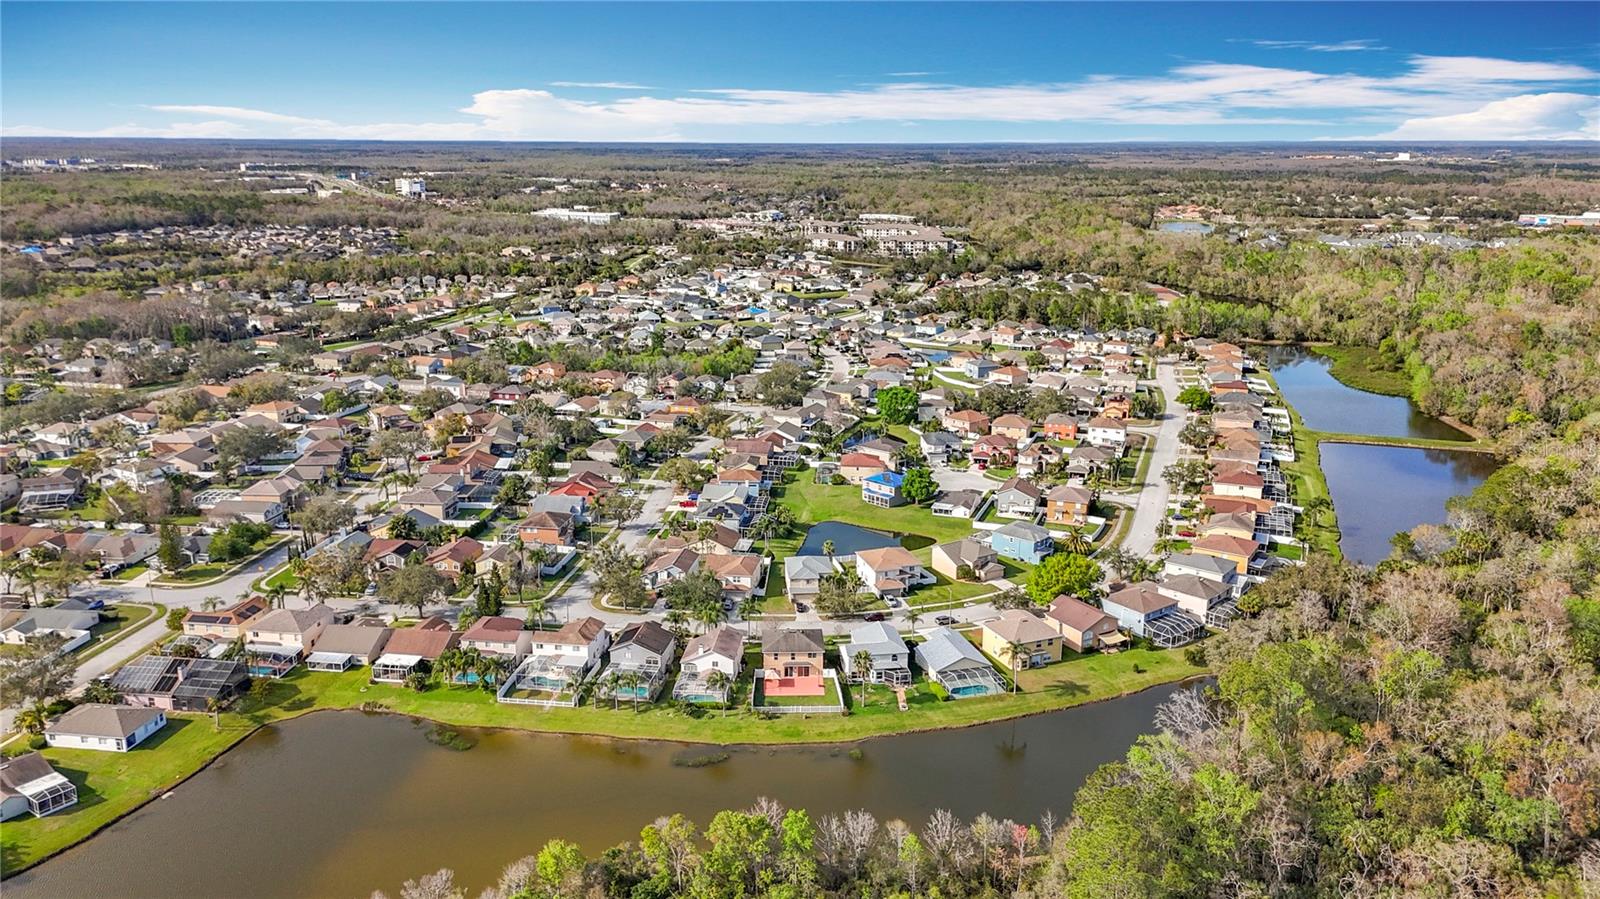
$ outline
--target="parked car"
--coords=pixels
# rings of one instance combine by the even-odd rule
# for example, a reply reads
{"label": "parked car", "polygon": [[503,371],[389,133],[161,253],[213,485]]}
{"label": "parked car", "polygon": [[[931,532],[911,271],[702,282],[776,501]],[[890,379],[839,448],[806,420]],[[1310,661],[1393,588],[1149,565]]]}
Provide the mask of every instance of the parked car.
{"label": "parked car", "polygon": [[795,605],[797,612],[804,613],[809,611],[809,607],[805,603],[801,603],[797,602]]}
{"label": "parked car", "polygon": [[864,620],[871,622],[880,622],[886,620],[886,615],[881,612],[871,612],[864,616]]}
{"label": "parked car", "polygon": [[949,626],[955,624],[956,620],[953,616],[946,614],[941,614],[934,617],[935,623],[940,626]]}

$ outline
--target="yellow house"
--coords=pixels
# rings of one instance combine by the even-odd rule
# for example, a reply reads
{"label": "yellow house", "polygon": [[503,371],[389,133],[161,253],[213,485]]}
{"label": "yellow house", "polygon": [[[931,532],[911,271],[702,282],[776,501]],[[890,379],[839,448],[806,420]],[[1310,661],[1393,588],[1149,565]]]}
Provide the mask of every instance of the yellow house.
{"label": "yellow house", "polygon": [[[1003,611],[997,619],[985,622],[981,625],[981,648],[1009,670],[1016,670],[1044,666],[1062,659],[1062,635],[1031,612],[1020,608]],[[1013,662],[1013,646],[1018,646],[1020,658]]]}

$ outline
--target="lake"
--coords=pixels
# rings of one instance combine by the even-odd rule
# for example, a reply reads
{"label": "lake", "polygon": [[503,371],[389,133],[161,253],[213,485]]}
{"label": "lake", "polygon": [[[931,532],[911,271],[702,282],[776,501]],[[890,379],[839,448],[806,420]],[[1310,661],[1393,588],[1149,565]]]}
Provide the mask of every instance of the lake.
{"label": "lake", "polygon": [[797,555],[823,555],[823,542],[833,540],[836,556],[848,556],[862,550],[901,545],[900,541],[891,535],[839,521],[829,521],[819,522],[808,529]]}
{"label": "lake", "polygon": [[1500,466],[1496,457],[1482,453],[1322,442],[1320,446],[1321,461],[1340,526],[1342,551],[1351,561],[1372,566],[1389,556],[1391,535],[1425,523],[1443,523],[1446,519],[1446,501],[1451,497],[1470,493]]}
{"label": "lake", "polygon": [[1156,226],[1157,230],[1167,233],[1190,234],[1209,234],[1215,230],[1215,226],[1208,223],[1191,221],[1170,221],[1160,223]]}
{"label": "lake", "polygon": [[[1374,565],[1389,556],[1391,536],[1424,523],[1444,523],[1448,498],[1471,492],[1501,464],[1491,455],[1471,452],[1323,442],[1320,446],[1321,462],[1338,519],[1343,553],[1358,564]],[[1293,406],[1310,429],[1341,433],[1470,441],[1470,436],[1443,422],[1423,414],[1409,399],[1372,393],[1347,386],[1331,376],[1331,361],[1300,346],[1279,346],[1267,351],[1267,361],[1284,400]]]}
{"label": "lake", "polygon": [[[591,854],[636,835],[658,816],[681,811],[703,827],[718,809],[747,807],[761,795],[820,814],[865,808],[884,820],[900,818],[918,827],[933,810],[947,808],[967,820],[981,812],[1033,823],[1047,808],[1064,820],[1076,790],[1097,766],[1121,757],[1139,734],[1152,731],[1156,707],[1182,686],[1169,685],[1111,701],[986,726],[863,740],[860,760],[850,758],[849,746],[724,748],[517,732],[462,730],[479,741],[467,752],[437,746],[424,738],[428,725],[394,716],[325,711],[263,729],[183,785],[76,848],[4,883],[7,898],[224,896],[241,899],[311,896],[365,896],[379,887],[393,895],[402,881],[449,866],[471,896],[494,881],[504,865],[559,836],[577,841]],[[672,761],[723,751],[731,757],[719,764],[687,768]]]}
{"label": "lake", "polygon": [[1266,360],[1284,398],[1299,414],[1308,428],[1326,432],[1471,441],[1470,435],[1422,412],[1407,398],[1381,395],[1352,388],[1338,381],[1331,373],[1331,360],[1300,346],[1279,346],[1268,349]]}

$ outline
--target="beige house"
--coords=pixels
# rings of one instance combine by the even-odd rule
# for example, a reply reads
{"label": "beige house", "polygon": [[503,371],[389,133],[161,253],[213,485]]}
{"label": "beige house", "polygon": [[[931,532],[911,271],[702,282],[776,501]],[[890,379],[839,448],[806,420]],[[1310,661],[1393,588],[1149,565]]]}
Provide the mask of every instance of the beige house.
{"label": "beige house", "polygon": [[1010,609],[1001,613],[999,618],[983,623],[980,630],[982,649],[1009,670],[1041,667],[1061,660],[1062,635],[1032,612],[1024,609]]}

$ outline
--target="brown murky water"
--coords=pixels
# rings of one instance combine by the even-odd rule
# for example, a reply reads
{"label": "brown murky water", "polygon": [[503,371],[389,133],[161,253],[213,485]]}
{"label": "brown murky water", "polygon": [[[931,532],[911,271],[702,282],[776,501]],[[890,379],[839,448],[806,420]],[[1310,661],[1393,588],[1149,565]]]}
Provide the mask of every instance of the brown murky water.
{"label": "brown murky water", "polygon": [[264,730],[175,791],[76,848],[4,884],[7,899],[50,897],[364,897],[379,887],[394,894],[403,880],[449,866],[472,894],[494,881],[503,865],[557,836],[575,840],[591,853],[628,839],[660,815],[683,811],[702,826],[720,809],[746,807],[761,795],[820,814],[858,808],[919,825],[935,808],[1033,821],[1048,808],[1064,818],[1074,793],[1096,766],[1122,756],[1139,734],[1151,731],[1155,708],[1178,687],[1170,686],[1112,701],[1011,722],[864,741],[860,760],[850,758],[849,747],[729,747],[729,760],[697,769],[672,762],[719,751],[713,747],[510,732],[468,732],[479,740],[468,752],[439,747],[425,740],[426,726],[400,717],[322,712]]}

